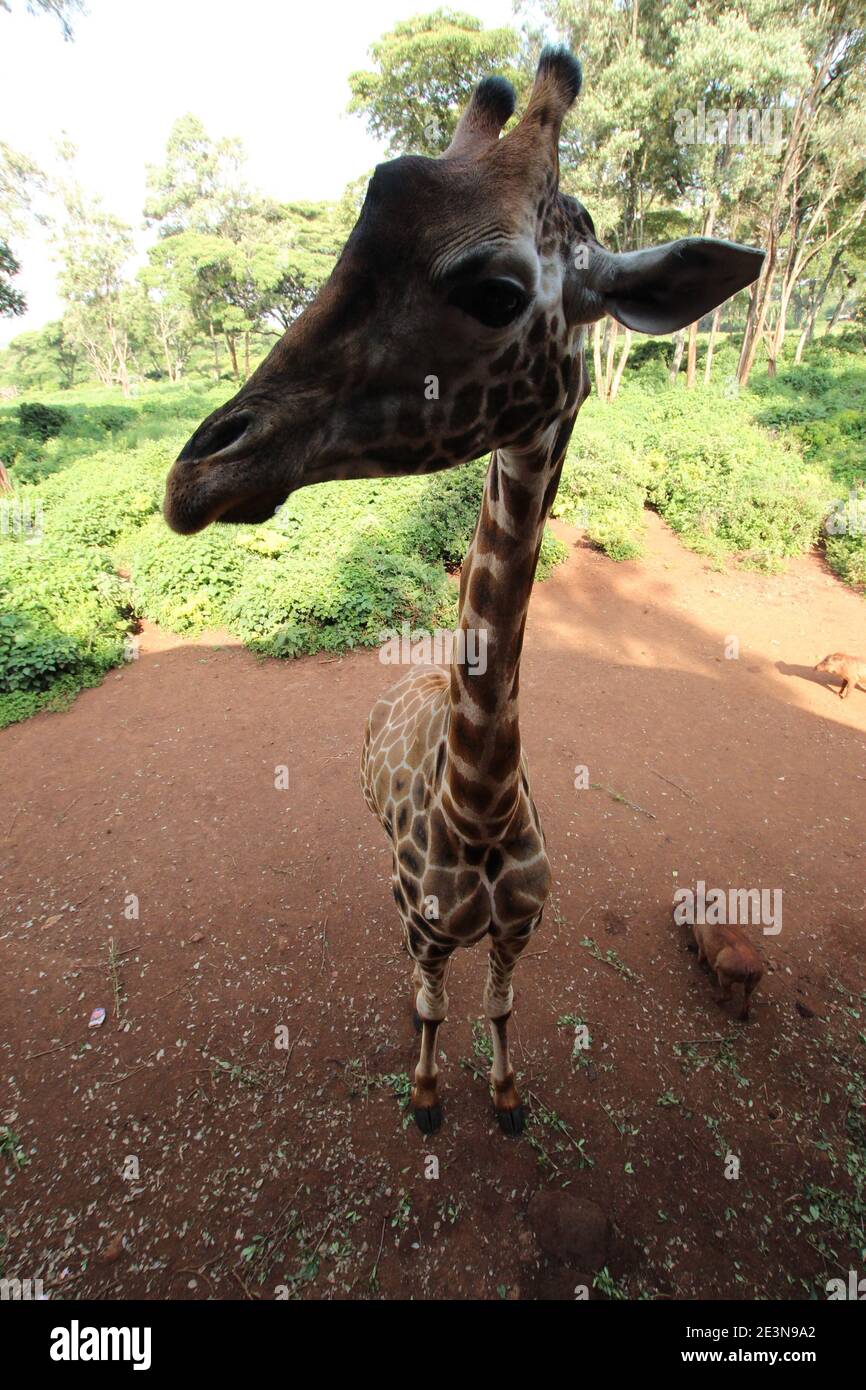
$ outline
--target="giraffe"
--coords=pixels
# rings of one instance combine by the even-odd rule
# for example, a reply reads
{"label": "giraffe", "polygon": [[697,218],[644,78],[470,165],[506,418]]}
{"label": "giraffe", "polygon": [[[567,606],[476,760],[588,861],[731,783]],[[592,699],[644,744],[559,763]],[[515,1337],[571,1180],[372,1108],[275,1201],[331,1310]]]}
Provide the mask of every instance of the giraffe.
{"label": "giraffe", "polygon": [[[461,575],[458,632],[450,670],[415,668],[376,702],[369,718],[361,761],[363,794],[393,843],[392,886],[410,959],[420,1050],[412,1091],[413,1115],[423,1133],[441,1125],[436,1038],[447,1012],[446,973],[455,949],[491,938],[483,1000],[492,1040],[491,1089],[502,1131],[519,1135],[525,1122],[507,1044],[515,963],[540,924],[552,873],[521,745],[518,713],[519,671],[528,606],[543,534],[577,413],[590,388],[583,353],[586,327],[607,313],[638,332],[670,333],[696,320],[758,277],[763,252],[697,236],[636,252],[612,253],[601,245],[586,207],[558,189],[560,128],[581,87],[581,65],[565,48],[544,48],[524,115],[506,135],[500,133],[515,111],[515,91],[500,77],[479,83],[447,149],[437,160],[406,155],[376,167],[359,218],[329,281],[233,399],[202,422],[167,476],[165,516],[172,529],[187,535],[215,521],[255,523],[267,519],[294,489],[322,481],[434,471],[462,464],[492,449],[477,525]],[[465,658],[483,636],[484,667]]]}

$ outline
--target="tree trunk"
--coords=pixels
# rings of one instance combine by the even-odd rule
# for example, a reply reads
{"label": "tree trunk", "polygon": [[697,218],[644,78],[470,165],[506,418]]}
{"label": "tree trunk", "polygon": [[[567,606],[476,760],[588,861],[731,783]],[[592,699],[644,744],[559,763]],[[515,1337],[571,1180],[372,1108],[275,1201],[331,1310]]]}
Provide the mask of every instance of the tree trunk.
{"label": "tree trunk", "polygon": [[740,385],[746,386],[753,368],[758,346],[765,333],[766,318],[770,305],[777,267],[775,243],[768,251],[761,274],[752,289],[750,304],[737,373],[737,379]]}
{"label": "tree trunk", "polygon": [[721,306],[718,306],[713,313],[707,349],[704,373],[704,384],[709,385],[711,378],[715,342],[718,332],[721,314]]}
{"label": "tree trunk", "polygon": [[217,382],[220,377],[220,368],[218,339],[215,332],[213,323],[209,321],[209,332],[211,340],[214,359],[214,378]]}
{"label": "tree trunk", "polygon": [[802,355],[807,341],[809,337],[809,325],[807,324],[804,328],[799,338],[794,358],[794,364],[799,365],[802,360]]}
{"label": "tree trunk", "polygon": [[675,385],[680,369],[685,346],[685,334],[684,330],[679,330],[674,337],[674,354],[669,376],[670,384]]}
{"label": "tree trunk", "polygon": [[170,350],[170,345],[167,336],[163,330],[161,338],[166,369],[170,382],[175,383],[173,356]]}
{"label": "tree trunk", "polygon": [[245,377],[249,379],[250,373],[250,336],[249,331],[245,331],[244,336],[244,351]]}
{"label": "tree trunk", "polygon": [[779,304],[779,316],[775,331],[770,340],[768,370],[769,375],[775,376],[777,363],[783,352],[787,318],[789,310],[791,297],[795,284],[794,280],[790,280],[783,284]]}
{"label": "tree trunk", "polygon": [[593,329],[593,361],[596,392],[599,397],[603,399],[603,388],[601,358],[601,346],[602,320],[600,319],[595,322]]}
{"label": "tree trunk", "polygon": [[604,398],[608,403],[611,399],[611,388],[614,370],[615,351],[619,332],[619,323],[613,319],[608,320],[608,340],[605,367]]}
{"label": "tree trunk", "polygon": [[697,369],[697,344],[698,322],[696,321],[689,325],[688,334],[687,373],[686,384],[688,389],[694,388]]}
{"label": "tree trunk", "polygon": [[613,379],[610,386],[609,398],[612,402],[616,397],[620,386],[626,362],[630,351],[632,340],[632,329],[625,328],[623,344]]}
{"label": "tree trunk", "polygon": [[817,319],[844,251],[845,246],[838,246],[835,251],[826,275],[820,286],[815,289],[811,306],[803,331],[798,342],[794,360],[797,365],[801,362],[804,348],[814,335]]}
{"label": "tree trunk", "polygon": [[828,323],[826,332],[829,334],[835,325],[842,311],[846,304],[848,296],[848,290],[846,288],[839,300]]}
{"label": "tree trunk", "polygon": [[225,331],[224,336],[229,352],[232,368],[233,375],[236,380],[240,380],[240,373],[234,336]]}

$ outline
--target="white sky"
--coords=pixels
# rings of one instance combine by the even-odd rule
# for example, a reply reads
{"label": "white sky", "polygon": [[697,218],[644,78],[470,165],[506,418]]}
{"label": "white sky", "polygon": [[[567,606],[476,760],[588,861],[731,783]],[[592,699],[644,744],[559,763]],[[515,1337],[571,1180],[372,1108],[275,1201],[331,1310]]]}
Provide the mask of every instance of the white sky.
{"label": "white sky", "polygon": [[[23,0],[15,0],[13,15],[0,12],[3,81],[0,85],[0,139],[31,157],[48,173],[56,166],[54,142],[64,132],[79,149],[78,176],[85,188],[101,195],[106,207],[138,230],[145,193],[145,164],[161,163],[170,126],[185,111],[198,115],[212,136],[240,136],[247,150],[249,182],[280,200],[333,198],[384,155],[381,147],[367,135],[362,117],[346,115],[349,72],[368,65],[368,47],[398,20],[435,9],[440,0],[200,0],[87,0],[88,15],[75,17],[75,41],[64,43],[58,24],[48,16],[29,16]],[[27,316],[0,320],[0,344],[59,315],[54,264],[42,234],[12,242],[23,269],[17,280],[29,303]],[[513,23],[511,0],[466,0],[453,6],[477,15],[489,27]]]}

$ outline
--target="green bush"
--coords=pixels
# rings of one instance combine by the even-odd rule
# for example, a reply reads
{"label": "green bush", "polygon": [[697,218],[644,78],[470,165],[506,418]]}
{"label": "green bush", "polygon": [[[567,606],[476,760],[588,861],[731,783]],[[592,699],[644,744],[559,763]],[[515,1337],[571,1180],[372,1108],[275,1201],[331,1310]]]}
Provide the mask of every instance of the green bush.
{"label": "green bush", "polygon": [[829,536],[825,543],[827,560],[832,569],[846,582],[866,595],[866,539],[863,535]]}
{"label": "green bush", "polygon": [[0,419],[0,461],[10,470],[14,470],[15,481],[32,481],[42,474],[41,464],[44,457],[43,441],[23,434],[15,423],[8,417]]}
{"label": "green bush", "polygon": [[770,568],[783,559],[809,549],[817,540],[826,510],[826,484],[792,452],[741,421],[716,421],[712,426],[706,421],[699,434],[684,436],[677,430],[659,429],[657,445],[660,457],[648,498],[690,547],[708,554],[732,553],[753,565]]}
{"label": "green bush", "polygon": [[99,407],[94,410],[94,418],[103,431],[110,433],[126,429],[137,420],[137,412],[130,407],[118,406],[111,407]]}
{"label": "green bush", "polygon": [[61,408],[52,407],[38,402],[22,402],[18,408],[19,424],[20,430],[23,435],[44,441],[60,432],[69,419],[68,412]]}
{"label": "green bush", "polygon": [[190,537],[180,537],[170,532],[160,516],[154,516],[119,548],[123,561],[129,568],[132,600],[136,611],[176,633],[192,633],[223,625],[226,604],[240,581],[245,565],[244,552],[238,544],[239,531],[226,526],[217,526]]}
{"label": "green bush", "polygon": [[160,507],[164,487],[165,457],[162,450],[147,446],[135,454],[101,453],[45,480],[34,492],[42,500],[47,534],[59,537],[68,537],[74,544],[110,546],[119,535],[140,525]]}
{"label": "green bush", "polygon": [[[844,471],[825,456],[804,462],[802,446],[793,426],[787,438],[774,438],[756,419],[768,414],[768,392],[728,394],[720,383],[688,390],[659,385],[653,378],[651,365],[627,378],[613,406],[591,398],[578,418],[553,514],[585,528],[589,538],[617,560],[639,554],[644,506],[653,506],[689,547],[718,558],[730,555],[751,566],[774,567],[787,557],[808,550],[820,536],[821,525],[838,491],[831,479]],[[799,423],[803,420],[803,408],[786,380],[779,382],[779,399],[772,402],[776,422],[786,412]],[[836,430],[854,430],[844,415]]]}
{"label": "green bush", "polygon": [[649,479],[647,460],[623,438],[609,436],[610,409],[601,405],[590,411],[588,402],[586,425],[581,414],[570,444],[559,490],[553,509],[553,515],[585,530],[589,540],[616,561],[639,556],[644,526],[643,515]]}
{"label": "green bush", "polygon": [[[167,467],[193,429],[228,393],[227,385],[147,386],[127,404],[99,387],[63,393],[63,424],[46,437],[44,412],[56,410],[53,399],[33,403],[26,432],[16,407],[0,407],[0,451],[22,504],[42,506],[43,541],[0,538],[0,723],[63,704],[120,660],[131,617],[139,614],[181,634],[226,627],[259,653],[287,656],[380,641],[381,632],[409,623],[415,629],[453,624],[458,589],[448,573],[458,570],[472,537],[484,483],[486,460],[428,477],[335,483],[297,491],[270,522],[260,527],[217,526],[188,539],[170,534],[159,513]],[[580,412],[553,514],[583,528],[590,540],[617,560],[639,554],[646,506],[654,507],[687,545],[720,559],[731,555],[750,565],[772,566],[822,540],[828,561],[840,576],[866,594],[866,534],[827,535],[823,524],[837,500],[862,487],[866,418],[866,371],[855,351],[835,338],[813,345],[803,366],[784,365],[775,379],[756,376],[748,391],[725,390],[737,351],[728,339],[718,345],[715,384],[690,391],[667,383],[666,342],[634,353],[617,401],[609,407],[592,397]],[[543,578],[567,551],[547,530],[542,546],[538,575]],[[128,585],[117,578],[120,564],[129,568]]]}
{"label": "green bush", "polygon": [[76,644],[70,637],[48,631],[46,624],[30,614],[11,610],[0,613],[0,695],[18,691],[39,691],[47,687],[60,675],[73,669],[79,659]]}
{"label": "green bush", "polygon": [[321,548],[304,555],[296,554],[251,567],[227,606],[225,616],[228,627],[259,653],[277,656],[294,656],[305,652],[377,644],[385,630],[399,628],[405,619],[413,628],[452,625],[456,618],[454,591],[442,569],[408,554],[392,554],[362,542],[349,545],[338,555]]}
{"label": "green bush", "polygon": [[99,680],[109,668],[123,660],[123,644],[129,621],[125,591],[104,555],[62,540],[27,544],[6,538],[0,545],[0,727],[44,707],[64,703],[75,690]]}

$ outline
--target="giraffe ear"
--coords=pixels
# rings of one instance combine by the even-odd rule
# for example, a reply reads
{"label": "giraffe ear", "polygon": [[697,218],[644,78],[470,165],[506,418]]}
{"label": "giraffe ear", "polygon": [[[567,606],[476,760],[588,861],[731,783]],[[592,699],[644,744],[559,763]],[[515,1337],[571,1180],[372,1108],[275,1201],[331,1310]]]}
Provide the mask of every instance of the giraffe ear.
{"label": "giraffe ear", "polygon": [[603,310],[626,327],[648,334],[667,334],[691,324],[755,280],[760,273],[765,254],[761,250],[722,240],[694,237],[683,239],[650,249],[619,254],[603,252],[600,268],[593,277],[590,257],[591,286],[600,294]]}
{"label": "giraffe ear", "polygon": [[515,88],[505,79],[498,76],[488,76],[477,85],[466,109],[461,116],[450,144],[441,157],[448,158],[473,155],[496,140],[502,128],[514,112],[516,101]]}

